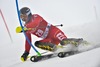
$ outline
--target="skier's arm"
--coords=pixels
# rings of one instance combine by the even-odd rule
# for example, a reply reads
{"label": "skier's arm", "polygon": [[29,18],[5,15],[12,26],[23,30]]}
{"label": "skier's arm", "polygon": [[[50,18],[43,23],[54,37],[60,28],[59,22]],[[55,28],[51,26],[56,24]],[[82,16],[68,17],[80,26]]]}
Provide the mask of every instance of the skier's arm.
{"label": "skier's arm", "polygon": [[[26,38],[25,43],[25,51],[28,52],[29,52],[31,47],[28,41],[27,40]],[[28,36],[29,41],[31,42],[32,41],[31,34],[26,32],[25,31],[27,38]]]}

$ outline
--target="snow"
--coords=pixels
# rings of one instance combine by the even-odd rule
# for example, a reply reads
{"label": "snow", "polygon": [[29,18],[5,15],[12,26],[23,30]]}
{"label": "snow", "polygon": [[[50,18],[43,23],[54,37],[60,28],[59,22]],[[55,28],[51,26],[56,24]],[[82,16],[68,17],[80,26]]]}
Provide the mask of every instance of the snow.
{"label": "snow", "polygon": [[[63,0],[60,1],[56,0],[48,0],[50,1],[44,0],[35,0],[37,1],[31,0],[18,0],[20,8],[24,6],[27,6],[31,8],[32,12],[33,13],[37,13],[39,14],[50,23],[53,23],[54,25],[58,24],[62,24],[65,26],[59,28],[64,31],[65,34],[69,37],[77,38],[81,38],[81,37],[85,39],[86,40],[92,44],[90,45],[96,45],[96,44],[100,45],[100,29],[99,31],[100,25],[100,0]],[[66,67],[64,66],[71,67],[100,67],[100,48],[97,48],[90,51],[84,52],[83,53],[68,57],[64,58],[58,58],[58,57],[50,59],[47,60],[34,63],[29,60],[25,62],[21,62],[20,59],[20,57],[24,51],[24,35],[22,34],[16,34],[15,30],[18,25],[19,27],[18,19],[15,2],[14,0],[1,0],[0,3],[0,8],[3,14],[6,21],[8,27],[10,31],[13,41],[13,43],[10,39],[7,31],[5,27],[4,22],[0,14],[0,43],[1,41],[0,48],[0,67],[37,67],[41,67],[39,66],[45,67],[49,66],[50,67]],[[31,55],[36,55],[35,51],[32,48],[30,54]],[[32,36],[33,38],[32,43],[34,43],[37,39],[38,41],[37,37],[33,36]],[[37,48],[40,52],[44,52],[45,51]],[[86,48],[82,48],[79,50],[84,49]],[[88,48],[87,46],[84,47]],[[95,6],[96,10],[94,8]]]}

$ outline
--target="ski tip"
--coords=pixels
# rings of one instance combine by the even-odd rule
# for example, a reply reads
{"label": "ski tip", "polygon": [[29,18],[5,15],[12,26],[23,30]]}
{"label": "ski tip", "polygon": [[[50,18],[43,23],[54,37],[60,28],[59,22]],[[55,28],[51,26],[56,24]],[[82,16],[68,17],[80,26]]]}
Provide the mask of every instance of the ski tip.
{"label": "ski tip", "polygon": [[39,57],[41,56],[33,56],[29,59],[33,62],[38,62],[39,61]]}

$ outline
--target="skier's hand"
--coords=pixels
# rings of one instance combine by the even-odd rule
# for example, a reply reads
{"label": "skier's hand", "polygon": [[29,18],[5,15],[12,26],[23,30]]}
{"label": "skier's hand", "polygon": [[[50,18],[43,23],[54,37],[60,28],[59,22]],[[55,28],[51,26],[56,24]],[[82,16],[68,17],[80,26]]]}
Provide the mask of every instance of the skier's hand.
{"label": "skier's hand", "polygon": [[[22,33],[23,31],[21,26],[17,26],[19,27],[16,27],[16,33]],[[27,28],[24,28],[24,31],[27,31]]]}

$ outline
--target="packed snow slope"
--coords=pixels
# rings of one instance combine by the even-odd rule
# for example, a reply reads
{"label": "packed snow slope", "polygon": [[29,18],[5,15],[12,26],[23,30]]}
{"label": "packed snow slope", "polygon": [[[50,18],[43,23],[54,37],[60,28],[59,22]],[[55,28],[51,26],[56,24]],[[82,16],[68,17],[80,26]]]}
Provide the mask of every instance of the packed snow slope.
{"label": "packed snow slope", "polygon": [[[30,7],[32,11],[32,13],[36,13],[39,14],[46,20],[50,23],[54,24],[54,25],[58,24],[62,24],[64,25],[63,27],[59,27],[67,36],[68,37],[78,38],[82,38],[86,40],[92,44],[90,45],[96,45],[96,44],[100,45],[100,8],[100,0],[63,0],[60,1],[56,0],[49,0],[51,1],[43,0],[18,0],[19,2],[19,6],[20,8],[26,6]],[[8,33],[1,15],[0,16],[0,53],[0,67],[37,67],[48,67],[46,66],[53,67],[74,67],[100,67],[100,48],[99,48],[89,51],[83,53],[68,57],[64,58],[57,58],[59,57],[54,58],[39,62],[34,63],[29,60],[25,62],[21,62],[20,60],[20,56],[23,54],[24,50],[24,42],[25,38],[23,34],[16,34],[15,30],[18,25],[19,27],[19,23],[16,8],[15,1],[13,0],[1,0],[0,3],[0,8],[3,14],[10,32],[12,37],[13,41],[10,40]],[[32,41],[33,45],[35,41],[39,39],[38,38],[34,36],[32,36],[33,40]],[[31,55],[36,55],[35,51],[32,48],[30,54]],[[38,51],[41,52],[45,52],[42,50],[37,48]],[[87,48],[86,45],[85,47]]]}

